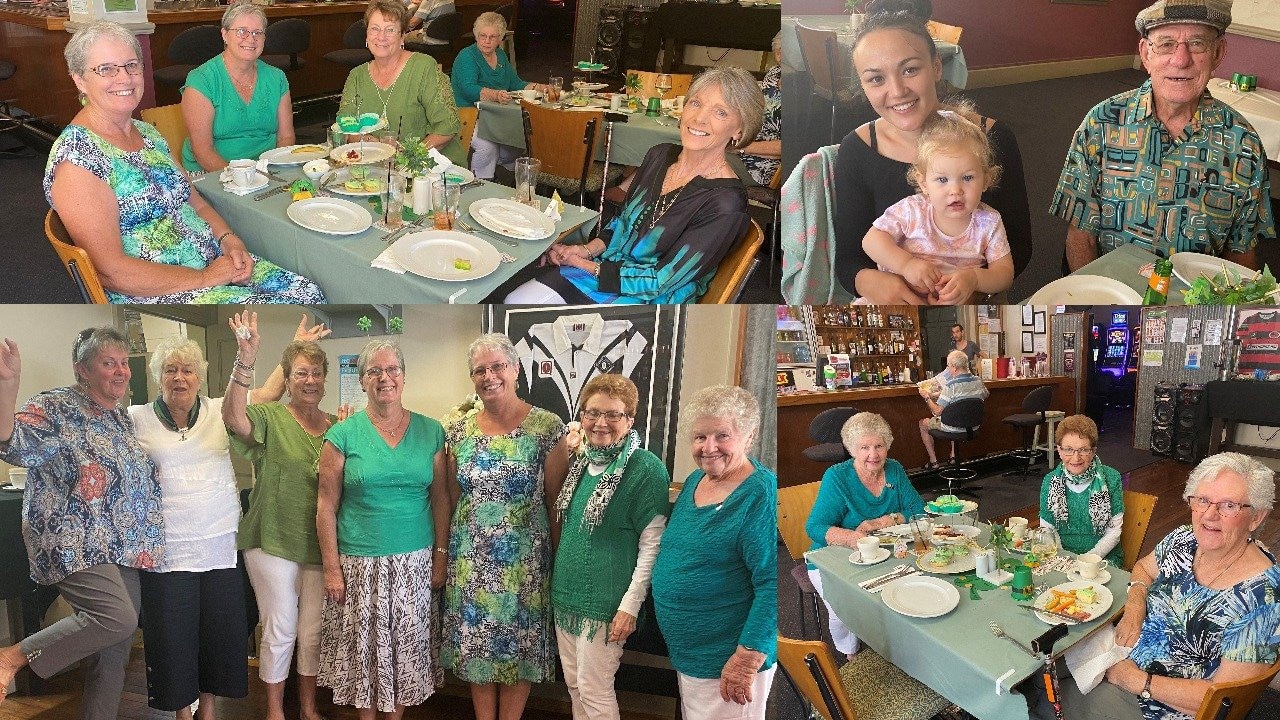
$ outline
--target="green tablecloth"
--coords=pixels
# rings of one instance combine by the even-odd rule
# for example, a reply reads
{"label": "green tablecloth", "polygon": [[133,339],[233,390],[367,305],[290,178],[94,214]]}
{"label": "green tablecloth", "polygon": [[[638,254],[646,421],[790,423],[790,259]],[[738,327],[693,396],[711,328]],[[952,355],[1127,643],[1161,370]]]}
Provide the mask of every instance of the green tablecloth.
{"label": "green tablecloth", "polygon": [[[850,28],[850,15],[812,15],[786,16],[782,17],[781,36],[783,63],[794,69],[803,71],[805,67],[795,29],[797,22],[809,28],[836,31],[840,50],[836,71],[839,77],[852,77],[852,62],[851,55],[853,34]],[[963,89],[967,84],[967,64],[962,48],[956,44],[935,40],[935,45],[942,62],[943,79],[956,88]],[[854,81],[855,90],[858,82]]]}
{"label": "green tablecloth", "polygon": [[[871,594],[858,587],[859,583],[887,573],[899,563],[914,562],[914,555],[902,560],[891,559],[869,567],[849,563],[850,548],[829,546],[806,556],[821,572],[825,600],[862,641],[912,676],[981,720],[1021,720],[1028,717],[1025,697],[1008,689],[1036,675],[1044,665],[990,631],[989,621],[997,621],[1008,635],[1027,645],[1050,627],[1030,612],[1019,608],[1006,589],[996,589],[981,593],[981,599],[974,601],[962,587],[958,606],[943,617],[925,619],[909,618],[886,607],[879,594]],[[1118,611],[1125,601],[1130,574],[1119,568],[1110,568],[1111,579],[1106,586],[1114,596],[1112,611],[1089,623],[1071,626],[1068,635],[1054,644],[1056,654],[1084,639]],[[1052,572],[1035,579],[1038,587],[1049,588],[1068,580],[1062,573]],[[990,532],[985,526],[978,542],[985,544]],[[955,575],[938,575],[950,583]],[[997,687],[997,679],[1011,672]]]}
{"label": "green tablecloth", "polygon": [[[676,122],[669,118],[652,118],[640,113],[630,115],[627,122],[614,125],[610,163],[618,165],[639,166],[648,150],[655,145],[663,143],[680,143],[680,133]],[[477,104],[479,109],[475,132],[478,136],[494,142],[519,148],[525,148],[522,120],[519,105],[490,102],[482,102]],[[604,161],[604,142],[601,134],[601,140],[597,143],[596,160]]]}
{"label": "green tablecloth", "polygon": [[[501,263],[491,275],[468,282],[451,282],[428,279],[407,272],[401,275],[369,265],[388,245],[381,240],[385,232],[374,228],[356,235],[330,235],[305,229],[293,223],[285,214],[291,200],[287,192],[256,202],[252,195],[240,196],[222,190],[215,172],[196,181],[195,187],[240,236],[251,252],[315,281],[331,303],[375,303],[402,304],[447,302],[450,295],[465,287],[467,291],[455,301],[461,303],[478,303],[520,269],[537,260],[556,238],[592,229],[597,212],[566,202],[566,212],[556,227],[558,234],[542,241],[520,241],[517,248],[491,240],[497,249],[518,258],[515,263]],[[514,195],[512,188],[486,183],[466,190],[461,197],[462,216],[473,225],[477,224],[465,212],[474,200]],[[301,176],[300,168],[271,167],[273,172],[290,181]],[[347,198],[363,204],[365,198]],[[489,239],[483,231],[476,236]]]}
{"label": "green tablecloth", "polygon": [[[1149,279],[1138,272],[1143,265],[1154,263],[1158,259],[1156,255],[1134,244],[1125,244],[1103,255],[1072,273],[1072,275],[1094,275],[1112,278],[1134,289],[1140,297],[1147,289]],[[1171,283],[1166,305],[1183,305],[1183,292],[1190,287],[1175,276],[1171,278]]]}

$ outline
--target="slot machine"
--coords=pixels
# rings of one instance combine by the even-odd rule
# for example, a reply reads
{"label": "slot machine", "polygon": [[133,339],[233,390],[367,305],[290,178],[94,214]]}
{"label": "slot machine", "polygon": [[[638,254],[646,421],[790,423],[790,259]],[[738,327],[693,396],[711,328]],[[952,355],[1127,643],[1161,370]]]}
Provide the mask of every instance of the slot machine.
{"label": "slot machine", "polygon": [[1117,377],[1124,377],[1129,359],[1132,339],[1132,334],[1127,321],[1129,310],[1117,310],[1112,312],[1110,323],[1103,334],[1097,365],[1100,372],[1107,372]]}

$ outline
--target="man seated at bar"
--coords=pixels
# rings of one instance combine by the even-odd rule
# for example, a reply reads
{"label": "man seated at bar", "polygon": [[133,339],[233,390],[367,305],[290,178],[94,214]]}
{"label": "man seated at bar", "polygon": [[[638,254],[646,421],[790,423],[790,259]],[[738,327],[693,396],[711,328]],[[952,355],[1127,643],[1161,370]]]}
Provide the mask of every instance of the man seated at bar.
{"label": "man seated at bar", "polygon": [[944,374],[948,376],[942,379],[941,391],[935,401],[926,384],[921,386],[919,391],[929,408],[931,416],[920,420],[919,426],[922,441],[929,457],[929,461],[925,468],[932,468],[938,466],[934,440],[929,433],[929,429],[939,429],[950,432],[963,432],[967,428],[957,428],[942,424],[940,416],[944,408],[953,402],[967,397],[977,397],[984,400],[990,395],[982,380],[970,372],[968,355],[962,350],[952,350],[947,357],[947,368]]}
{"label": "man seated at bar", "polygon": [[1069,222],[1065,259],[1073,272],[1108,251],[1133,242],[1163,258],[1176,251],[1195,251],[1214,255],[1257,268],[1256,245],[1261,240],[1275,241],[1266,156],[1258,135],[1244,117],[1206,92],[1209,80],[1226,53],[1224,34],[1231,21],[1230,0],[1159,0],[1137,14],[1138,52],[1150,79],[1139,88],[1102,101],[1085,118],[1071,143],[1050,211]]}

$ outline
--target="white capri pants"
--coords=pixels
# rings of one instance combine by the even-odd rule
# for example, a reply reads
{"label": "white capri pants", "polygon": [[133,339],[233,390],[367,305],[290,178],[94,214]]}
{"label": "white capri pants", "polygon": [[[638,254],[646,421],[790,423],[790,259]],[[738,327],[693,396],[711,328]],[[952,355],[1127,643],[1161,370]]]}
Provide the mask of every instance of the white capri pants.
{"label": "white capri pants", "polygon": [[694,678],[677,672],[680,689],[682,717],[686,720],[764,720],[767,702],[772,682],[777,666],[776,661],[773,666],[757,673],[752,688],[752,700],[744,705],[733,702],[725,702],[720,695],[720,678]]}
{"label": "white capri pants", "polygon": [[479,179],[493,180],[497,164],[509,165],[524,152],[517,147],[500,144],[473,134],[471,145],[471,170]]}
{"label": "white capri pants", "polygon": [[580,636],[571,635],[557,626],[556,631],[558,650],[572,702],[572,717],[576,720],[618,720],[620,716],[614,682],[623,652],[622,644],[607,642],[609,628],[607,624],[596,631],[592,639],[588,640],[585,632]]}
{"label": "white capri pants", "polygon": [[822,598],[828,612],[829,620],[829,629],[836,647],[838,651],[846,655],[855,654],[861,644],[855,634],[841,621],[823,595],[821,576],[817,568],[806,571],[817,593]]}
{"label": "white capri pants", "polygon": [[321,619],[324,596],[323,570],[321,565],[301,564],[269,554],[258,547],[244,551],[245,566],[256,596],[263,629],[259,653],[260,678],[269,685],[287,680],[296,644],[298,673],[303,676],[314,677],[318,674]]}

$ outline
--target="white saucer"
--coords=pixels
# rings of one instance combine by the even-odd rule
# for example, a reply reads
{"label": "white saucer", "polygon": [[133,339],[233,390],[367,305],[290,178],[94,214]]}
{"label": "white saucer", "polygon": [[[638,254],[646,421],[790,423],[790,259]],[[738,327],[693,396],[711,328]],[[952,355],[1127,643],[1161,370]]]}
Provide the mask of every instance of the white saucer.
{"label": "white saucer", "polygon": [[1107,569],[1100,570],[1096,576],[1091,579],[1087,579],[1080,575],[1075,569],[1063,573],[1073,581],[1092,583],[1103,585],[1111,581],[1111,575]]}
{"label": "white saucer", "polygon": [[229,192],[236,192],[242,194],[253,192],[267,187],[271,182],[269,177],[261,172],[255,172],[255,177],[252,184],[248,186],[243,186],[235,185],[231,180],[230,172],[225,170],[219,179]]}
{"label": "white saucer", "polygon": [[882,562],[892,554],[890,550],[882,547],[871,553],[871,558],[859,559],[860,553],[855,550],[849,557],[850,562],[856,565],[873,565]]}

